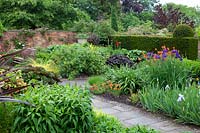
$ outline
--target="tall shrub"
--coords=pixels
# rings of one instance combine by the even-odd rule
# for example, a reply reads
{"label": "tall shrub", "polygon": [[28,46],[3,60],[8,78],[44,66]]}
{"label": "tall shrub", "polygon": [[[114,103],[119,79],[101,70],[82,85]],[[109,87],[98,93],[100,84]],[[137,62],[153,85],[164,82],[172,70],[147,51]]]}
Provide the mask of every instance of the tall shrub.
{"label": "tall shrub", "polygon": [[118,31],[118,29],[117,16],[116,11],[114,7],[111,7],[111,27],[116,31]]}
{"label": "tall shrub", "polygon": [[173,37],[194,37],[194,32],[192,28],[188,25],[184,24],[179,24],[181,25],[178,25],[175,29],[173,33]]}

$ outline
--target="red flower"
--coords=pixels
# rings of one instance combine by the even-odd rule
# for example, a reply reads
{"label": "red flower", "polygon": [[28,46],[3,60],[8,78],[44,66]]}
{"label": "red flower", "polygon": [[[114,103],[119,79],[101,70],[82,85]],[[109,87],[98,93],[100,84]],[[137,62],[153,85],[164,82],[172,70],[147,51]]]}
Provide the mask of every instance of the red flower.
{"label": "red flower", "polygon": [[116,41],[118,42],[115,43],[116,47],[119,47],[121,43],[121,42]]}

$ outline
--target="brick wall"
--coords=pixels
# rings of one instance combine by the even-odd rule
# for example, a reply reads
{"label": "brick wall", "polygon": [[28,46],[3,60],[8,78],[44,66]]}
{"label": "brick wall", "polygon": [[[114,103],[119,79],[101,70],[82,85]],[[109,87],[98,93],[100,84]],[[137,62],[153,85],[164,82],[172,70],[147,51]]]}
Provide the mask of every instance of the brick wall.
{"label": "brick wall", "polygon": [[0,51],[7,51],[14,48],[15,47],[17,43],[21,43],[26,44],[26,47],[46,47],[50,45],[58,44],[62,45],[63,44],[71,44],[77,42],[76,35],[76,33],[69,32],[63,31],[58,31],[32,30],[24,31],[20,30],[16,30],[14,31],[10,31],[4,32],[3,36],[1,37],[0,38]]}

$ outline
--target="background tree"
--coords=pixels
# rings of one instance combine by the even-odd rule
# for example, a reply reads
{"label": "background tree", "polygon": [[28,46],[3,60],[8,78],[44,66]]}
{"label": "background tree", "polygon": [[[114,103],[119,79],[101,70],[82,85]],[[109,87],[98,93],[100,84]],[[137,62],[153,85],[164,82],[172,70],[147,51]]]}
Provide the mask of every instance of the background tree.
{"label": "background tree", "polygon": [[80,10],[73,7],[72,4],[69,4],[69,0],[17,0],[19,1],[11,0],[1,0],[0,3],[0,20],[1,18],[3,24],[7,27],[19,29],[24,28],[28,28],[33,29],[42,27],[46,27],[56,29],[62,29],[62,24],[67,23],[69,24],[76,20],[80,19],[80,18],[84,17],[84,13]]}
{"label": "background tree", "polygon": [[171,6],[166,7],[168,8],[163,8],[162,5],[157,5],[155,8],[154,17],[154,19],[155,25],[156,23],[159,28],[165,28],[171,25],[173,28],[178,24],[187,24],[191,26],[192,27],[194,27],[194,21],[192,20],[183,13],[178,8],[174,8]]}
{"label": "background tree", "polygon": [[118,31],[118,25],[117,20],[117,16],[115,7],[111,6],[111,27],[116,31]]}
{"label": "background tree", "polygon": [[122,11],[126,13],[127,12],[132,12],[141,13],[143,11],[152,11],[154,7],[158,2],[158,0],[121,0],[122,10]]}

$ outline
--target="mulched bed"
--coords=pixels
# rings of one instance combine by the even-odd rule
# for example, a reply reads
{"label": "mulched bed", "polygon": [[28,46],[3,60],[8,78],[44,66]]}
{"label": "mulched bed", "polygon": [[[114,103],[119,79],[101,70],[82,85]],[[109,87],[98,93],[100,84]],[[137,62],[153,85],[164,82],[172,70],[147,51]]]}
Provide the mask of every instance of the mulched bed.
{"label": "mulched bed", "polygon": [[133,104],[129,99],[130,95],[124,95],[116,96],[109,93],[106,93],[98,95],[99,96],[106,99],[111,101],[115,101],[121,103],[123,103],[129,105],[135,106],[141,108],[142,108],[142,107],[141,103]]}
{"label": "mulched bed", "polygon": [[123,103],[129,105],[133,105],[129,99],[130,96],[129,95],[125,95],[115,96],[109,93],[107,93],[103,94],[97,95],[104,98],[108,100],[115,101],[120,102],[118,103]]}

